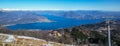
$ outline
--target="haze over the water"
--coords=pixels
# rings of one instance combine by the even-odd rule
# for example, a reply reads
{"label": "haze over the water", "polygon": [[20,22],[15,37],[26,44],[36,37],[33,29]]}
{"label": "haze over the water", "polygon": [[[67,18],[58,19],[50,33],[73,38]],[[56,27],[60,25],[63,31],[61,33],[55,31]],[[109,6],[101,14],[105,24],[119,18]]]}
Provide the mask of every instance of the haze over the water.
{"label": "haze over the water", "polygon": [[97,10],[112,11],[120,11],[120,5],[119,7],[120,3],[120,0],[0,0],[0,9],[4,9],[8,10],[12,9],[10,10]]}

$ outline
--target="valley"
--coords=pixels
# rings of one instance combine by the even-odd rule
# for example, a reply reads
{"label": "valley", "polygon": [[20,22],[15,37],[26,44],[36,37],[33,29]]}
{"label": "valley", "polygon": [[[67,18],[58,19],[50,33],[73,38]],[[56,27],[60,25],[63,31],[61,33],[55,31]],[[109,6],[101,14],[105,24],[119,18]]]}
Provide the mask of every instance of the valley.
{"label": "valley", "polygon": [[0,13],[0,25],[4,26],[12,30],[22,30],[20,29],[25,30],[54,30],[63,28],[67,28],[74,27],[80,25],[87,24],[91,24],[105,21],[106,19],[106,17],[108,17],[112,19],[119,19],[120,15],[120,12],[108,11],[87,11],[83,10],[71,11],[16,11],[12,10],[14,11],[1,10]]}
{"label": "valley", "polygon": [[[95,45],[106,46],[107,44],[107,29],[106,29],[107,27],[106,22],[98,22],[100,23],[91,24],[87,24],[83,25],[70,28],[61,29],[55,30],[45,30],[47,31],[39,30],[32,31],[26,30],[21,30],[13,31],[3,27],[0,27],[0,33],[9,34],[11,34],[19,36],[26,36],[33,37],[49,41],[53,41],[54,42],[67,44],[80,45],[92,45],[90,46]],[[110,21],[111,31],[112,45],[115,46],[115,45],[118,46],[120,45],[119,42],[120,42],[119,40],[120,38],[118,37],[120,32],[119,33],[120,28],[119,27],[120,23],[119,25],[120,20],[112,20]],[[93,40],[93,42],[89,41],[90,39],[95,39],[97,40],[96,42]]]}
{"label": "valley", "polygon": [[[30,39],[32,41],[26,42],[24,43],[28,44],[26,46],[31,44],[33,44],[28,42],[36,41],[37,42],[32,42],[34,43],[40,46],[40,45],[43,46],[43,44],[42,43],[53,46],[53,45],[58,46],[75,46],[73,45],[78,46],[88,45],[91,46],[95,45],[106,46],[107,44],[107,28],[106,19],[110,19],[111,32],[112,44],[114,46],[119,46],[120,40],[119,36],[118,38],[120,31],[119,33],[120,27],[119,29],[120,17],[120,13],[118,12],[96,11],[0,11],[0,26],[1,40],[3,36],[4,35],[19,36],[23,36],[31,38],[32,37],[33,39]],[[29,38],[21,38],[19,42],[17,41],[19,45],[23,45],[21,41],[22,40],[29,40],[27,39]],[[13,45],[14,41],[7,45]],[[35,40],[34,39],[34,38],[37,39],[35,38],[40,39],[37,41]],[[44,40],[46,41],[41,41],[40,42],[39,40]],[[1,43],[3,43],[2,41]],[[51,43],[52,41],[52,45]]]}

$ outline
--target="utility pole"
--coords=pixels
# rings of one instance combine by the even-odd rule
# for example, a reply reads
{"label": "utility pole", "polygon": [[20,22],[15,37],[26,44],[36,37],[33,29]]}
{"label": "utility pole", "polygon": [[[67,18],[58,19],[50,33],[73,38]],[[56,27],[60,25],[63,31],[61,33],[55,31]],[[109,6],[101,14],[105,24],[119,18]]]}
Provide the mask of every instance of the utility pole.
{"label": "utility pole", "polygon": [[107,26],[108,38],[108,46],[111,46],[111,37],[110,26],[110,20],[107,20]]}

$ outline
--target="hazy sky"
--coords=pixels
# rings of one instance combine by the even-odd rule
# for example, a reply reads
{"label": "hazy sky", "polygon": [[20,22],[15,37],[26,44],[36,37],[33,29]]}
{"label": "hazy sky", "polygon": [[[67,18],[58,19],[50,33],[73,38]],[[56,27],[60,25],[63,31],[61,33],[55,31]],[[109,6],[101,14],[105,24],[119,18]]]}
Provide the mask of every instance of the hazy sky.
{"label": "hazy sky", "polygon": [[120,11],[120,0],[0,0],[0,9],[23,9],[38,10],[98,10],[113,11]]}

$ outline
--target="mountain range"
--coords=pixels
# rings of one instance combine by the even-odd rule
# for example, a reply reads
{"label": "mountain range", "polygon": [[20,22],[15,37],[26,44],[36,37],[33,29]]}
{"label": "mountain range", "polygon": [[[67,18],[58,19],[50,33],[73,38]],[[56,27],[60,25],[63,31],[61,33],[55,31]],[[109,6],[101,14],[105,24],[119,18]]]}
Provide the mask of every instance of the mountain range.
{"label": "mountain range", "polygon": [[120,12],[118,11],[119,12],[115,11],[104,11],[90,10],[77,10],[75,11],[37,11],[38,14],[47,14],[56,16],[68,18],[77,19],[100,19],[109,17],[110,18],[120,18]]}
{"label": "mountain range", "polygon": [[[59,11],[61,10],[55,11],[48,11],[50,10],[46,11],[35,11],[23,10],[25,11],[21,10],[0,10],[0,25],[9,25],[14,24],[12,25],[17,24],[23,24],[30,23],[34,23],[41,22],[39,23],[46,22],[44,23],[53,22],[58,22],[59,20],[60,18],[60,22],[67,22],[71,20],[71,21],[74,20],[78,20],[76,21],[81,20],[89,20],[104,19],[108,18],[113,19],[120,19],[120,12],[118,11],[119,12],[115,11],[104,11],[90,10],[77,10],[71,11],[73,10],[69,11]],[[50,19],[50,17],[52,18],[56,18],[54,19]],[[65,17],[67,20],[64,21]],[[50,16],[45,16],[45,15],[49,15]],[[58,20],[56,20],[57,18]]]}
{"label": "mountain range", "polygon": [[37,14],[33,13],[29,11],[0,11],[0,22],[1,26],[3,23],[3,25],[10,24],[16,24],[29,23],[42,22],[51,22],[51,20],[47,19],[47,18]]}

